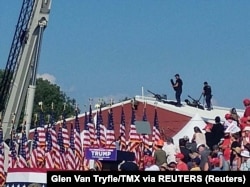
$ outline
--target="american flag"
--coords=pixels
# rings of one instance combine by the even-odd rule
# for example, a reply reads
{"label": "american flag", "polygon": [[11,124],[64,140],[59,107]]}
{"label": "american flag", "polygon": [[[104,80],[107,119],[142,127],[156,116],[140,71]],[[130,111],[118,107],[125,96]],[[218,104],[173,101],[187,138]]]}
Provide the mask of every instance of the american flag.
{"label": "american flag", "polygon": [[37,129],[38,134],[37,149],[37,159],[39,166],[40,167],[44,167],[44,157],[45,153],[46,139],[45,126],[44,128],[45,124],[44,114],[41,108],[40,114],[39,125]]}
{"label": "american flag", "polygon": [[33,137],[32,148],[30,159],[30,167],[35,168],[37,168],[38,164],[37,166],[37,157],[38,141],[39,141],[38,138],[38,133],[37,128],[35,128]]}
{"label": "american flag", "polygon": [[[141,138],[143,142],[144,148],[145,149],[149,149],[150,147],[150,139],[148,134],[144,134],[146,135],[141,135]],[[143,116],[142,121],[147,121],[146,107],[145,105],[143,112]]]}
{"label": "american flag", "polygon": [[[53,136],[51,133],[52,137],[51,135],[52,139],[52,144],[53,148],[52,151],[53,149],[54,161],[54,169],[62,169],[61,161],[60,148],[57,142],[54,146],[53,140]],[[57,135],[56,138],[57,140]]]}
{"label": "american flag", "polygon": [[52,148],[52,140],[50,132],[51,132],[50,129],[47,129],[46,134],[46,144],[45,159],[45,168],[50,169],[54,169],[54,154]]}
{"label": "american flag", "polygon": [[74,143],[75,135],[75,130],[73,125],[71,122],[70,136],[70,147],[73,152],[75,152],[75,141]]}
{"label": "american flag", "polygon": [[120,145],[120,150],[122,151],[126,151],[127,148],[126,143],[126,128],[125,119],[125,115],[123,105],[122,107],[121,112],[121,116],[120,131],[120,143],[119,141]]}
{"label": "american flag", "polygon": [[73,124],[71,124],[70,135],[70,145],[67,151],[66,158],[67,156],[67,168],[70,170],[75,170],[75,147],[74,138],[75,140],[74,135],[75,135],[74,128]]}
{"label": "american flag", "polygon": [[48,152],[52,151],[52,140],[50,132],[50,129],[47,129],[46,134],[46,152]]}
{"label": "american flag", "polygon": [[89,146],[91,145],[90,138],[89,126],[87,112],[85,112],[84,128],[83,131],[83,148],[91,147]]}
{"label": "american flag", "polygon": [[25,131],[25,129],[23,129],[22,132],[22,134],[19,152],[18,167],[23,168],[29,167],[28,166],[27,162],[28,162],[30,156],[29,152],[28,143]]}
{"label": "american flag", "polygon": [[[147,134],[141,134],[140,137],[142,142],[139,147],[138,145],[137,152],[135,153],[136,155],[136,161],[138,165],[140,170],[144,170],[145,166],[144,165],[144,153],[147,148],[148,150],[150,146],[149,143],[149,135]],[[146,106],[145,104],[143,111],[143,114],[142,121],[147,121]]]}
{"label": "american flag", "polygon": [[82,168],[84,170],[88,170],[89,168],[89,160],[85,158],[85,149],[91,146],[89,126],[89,122],[90,120],[88,119],[87,112],[85,112],[85,118],[84,122],[83,137],[84,135],[83,140],[83,147],[82,151],[83,149],[82,154],[83,152],[82,156],[83,154],[82,159],[83,157]]}
{"label": "american flag", "polygon": [[44,113],[42,109],[42,107],[40,113],[39,125],[37,131],[38,129],[38,136],[39,142],[39,146],[43,148],[44,149],[46,142],[45,128],[44,125],[45,127],[45,122]]}
{"label": "american flag", "polygon": [[100,127],[99,118],[99,114],[97,110],[95,117],[96,115],[96,119],[95,123],[96,121],[95,126],[95,133],[94,137],[96,137],[96,139],[94,142],[93,140],[92,147],[99,148],[101,146],[100,143]]}
{"label": "american flag", "polygon": [[138,145],[139,142],[141,141],[140,136],[137,132],[135,124],[136,119],[135,115],[135,111],[133,107],[132,109],[131,122],[130,126],[129,137],[129,148],[128,146],[129,151],[133,151]]}
{"label": "american flag", "polygon": [[89,115],[88,120],[89,118],[88,125],[90,136],[90,143],[91,147],[93,145],[95,145],[96,138],[95,135],[96,135],[95,130],[95,125],[93,121],[92,108],[90,104],[89,111]]}
{"label": "american flag", "polygon": [[133,142],[140,141],[140,138],[138,133],[137,132],[135,124],[136,119],[135,115],[135,111],[133,107],[132,110],[131,120],[130,129],[130,137],[129,135],[130,140],[128,141]]}
{"label": "american flag", "polygon": [[57,148],[57,138],[56,125],[54,115],[53,107],[52,106],[50,121],[50,129],[49,127],[52,143],[52,152],[54,152]]}
{"label": "american flag", "polygon": [[88,116],[86,111],[85,110],[84,120],[84,124],[88,124]]}
{"label": "american flag", "polygon": [[135,160],[136,164],[140,165],[139,164],[140,162],[140,149],[141,141],[140,136],[137,132],[135,124],[136,119],[135,114],[135,110],[133,106],[132,108],[131,123],[130,125],[129,138],[128,151],[133,152],[134,152],[135,156]]}
{"label": "american flag", "polygon": [[9,159],[9,168],[16,168],[17,164],[17,158],[16,143],[16,139],[14,129],[12,129],[10,142],[10,146]]}
{"label": "american flag", "polygon": [[101,138],[100,140],[101,134],[100,136],[101,132],[100,134],[101,129],[100,131],[100,124],[99,113],[97,110],[96,117],[97,115],[96,122],[96,131],[97,143],[98,147],[101,147]]}
{"label": "american flag", "polygon": [[152,138],[153,142],[154,147],[153,145],[153,147],[154,151],[156,147],[155,146],[158,140],[159,141],[161,138],[161,136],[159,128],[159,124],[158,120],[157,109],[155,108],[154,120],[153,131],[153,136]]}
{"label": "american flag", "polygon": [[62,129],[63,143],[65,148],[67,149],[69,146],[69,133],[67,127],[66,118],[65,109],[64,109],[62,117],[63,119]]}
{"label": "american flag", "polygon": [[102,112],[101,107],[98,113],[97,111],[97,114],[95,115],[97,115],[96,130],[97,139],[99,147],[105,147],[106,143],[106,128],[103,124]]}
{"label": "american flag", "polygon": [[3,131],[1,126],[0,128],[0,186],[4,186],[5,181],[6,177],[4,169],[4,146],[3,135]]}
{"label": "american flag", "polygon": [[51,162],[51,166],[53,165],[53,168],[58,169],[60,169],[61,165],[60,167],[60,158],[58,154],[59,150],[58,144],[57,142],[57,138],[56,125],[54,121],[54,118],[52,117],[50,124],[51,125],[49,129],[49,135],[51,135],[47,137],[50,138],[46,140],[49,141],[50,141],[51,138],[51,152],[50,150],[51,154],[50,154],[52,158],[52,160],[55,162],[52,164]]}
{"label": "american flag", "polygon": [[65,154],[65,149],[63,141],[63,138],[62,127],[59,127],[58,134],[58,147],[60,149],[56,152],[58,153],[57,158],[59,158],[60,164],[60,169],[67,169],[66,159]]}
{"label": "american flag", "polygon": [[[138,168],[143,171],[144,169],[144,151],[149,148],[149,135],[147,134],[139,134],[140,140],[139,140],[141,143],[134,144],[134,150],[132,150],[135,154],[135,158],[136,160],[135,159],[136,164],[140,167]],[[147,121],[147,119],[146,104],[143,109],[143,112],[142,121]]]}
{"label": "american flag", "polygon": [[108,148],[116,148],[116,142],[115,135],[114,126],[113,115],[113,111],[111,107],[108,114],[108,123],[106,137],[107,141],[106,146]]}
{"label": "american flag", "polygon": [[58,148],[57,139],[56,124],[54,124],[56,123],[52,124],[50,128],[50,132],[52,143],[52,150],[54,153],[55,155],[55,153]]}
{"label": "american flag", "polygon": [[80,133],[80,125],[78,116],[78,112],[76,109],[75,120],[75,143],[74,141],[75,149],[75,161],[76,165],[75,166],[76,170],[81,170],[83,162],[82,155],[82,145]]}

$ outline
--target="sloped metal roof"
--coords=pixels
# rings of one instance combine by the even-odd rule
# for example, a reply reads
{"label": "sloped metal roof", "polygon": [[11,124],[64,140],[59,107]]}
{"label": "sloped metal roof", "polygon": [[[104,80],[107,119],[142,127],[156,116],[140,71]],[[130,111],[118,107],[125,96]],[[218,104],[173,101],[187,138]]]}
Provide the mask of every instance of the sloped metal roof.
{"label": "sloped metal roof", "polygon": [[[172,137],[176,135],[190,120],[192,118],[197,114],[207,123],[213,123],[216,116],[220,117],[223,122],[225,114],[229,112],[231,108],[213,106],[213,109],[209,111],[193,107],[188,105],[184,102],[182,103],[183,107],[177,107],[172,104],[165,103],[157,101],[155,97],[135,96],[133,100],[129,100],[122,102],[116,103],[111,106],[113,111],[114,126],[115,130],[116,137],[119,137],[119,131],[121,119],[121,110],[123,106],[125,114],[125,120],[127,135],[128,136],[131,120],[131,111],[132,104],[136,101],[137,106],[136,111],[136,120],[142,121],[143,116],[143,112],[146,108],[147,121],[151,124],[151,130],[154,124],[154,119],[155,109],[157,109],[158,120],[160,128],[165,137],[171,136]],[[107,125],[108,119],[108,112],[111,107],[103,107],[102,110],[103,121],[104,125]],[[79,120],[82,131],[83,128],[85,113],[78,115]],[[74,117],[66,119],[66,121],[69,129],[72,122],[74,125]],[[236,109],[239,115],[242,117],[244,110],[240,109]],[[93,108],[92,113],[94,119],[98,109]],[[33,133],[31,129],[30,137],[32,139]],[[175,101],[169,101],[170,103]]]}

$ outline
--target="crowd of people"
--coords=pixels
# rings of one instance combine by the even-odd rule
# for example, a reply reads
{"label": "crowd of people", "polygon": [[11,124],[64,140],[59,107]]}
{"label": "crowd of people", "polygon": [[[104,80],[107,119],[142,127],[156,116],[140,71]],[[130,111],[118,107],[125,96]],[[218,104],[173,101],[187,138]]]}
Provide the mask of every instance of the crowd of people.
{"label": "crowd of people", "polygon": [[226,121],[222,122],[220,117],[216,115],[214,124],[208,124],[202,130],[198,127],[194,127],[193,134],[185,136],[178,141],[180,142],[173,142],[173,138],[169,137],[164,140],[160,139],[156,144],[156,150],[152,152],[148,150],[145,151],[144,156],[144,165],[143,169],[135,165],[132,167],[128,167],[128,162],[121,165],[120,170],[134,170],[155,171],[250,171],[250,99],[244,99],[243,103],[245,107],[245,111],[243,116],[239,116],[235,108],[232,108],[225,116]]}

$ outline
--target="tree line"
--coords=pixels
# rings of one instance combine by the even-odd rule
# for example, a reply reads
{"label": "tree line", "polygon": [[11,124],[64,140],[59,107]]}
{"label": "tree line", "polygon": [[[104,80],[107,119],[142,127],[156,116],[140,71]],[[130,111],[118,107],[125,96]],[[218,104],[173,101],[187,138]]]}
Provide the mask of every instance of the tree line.
{"label": "tree line", "polygon": [[[64,114],[66,118],[71,117],[75,115],[76,104],[76,100],[69,97],[61,90],[60,86],[53,84],[49,81],[41,78],[37,78],[36,83],[36,88],[34,100],[33,115],[31,124],[31,128],[34,128],[36,125],[37,115],[38,117],[40,112],[41,114],[41,107],[38,103],[42,102],[42,110],[45,116],[51,114],[52,108],[53,107],[54,120],[56,121],[60,120],[60,117]],[[20,120],[18,124],[22,124],[24,119],[24,110],[25,106],[23,106],[22,114],[20,118]],[[4,74],[4,70],[0,70],[0,85]]]}

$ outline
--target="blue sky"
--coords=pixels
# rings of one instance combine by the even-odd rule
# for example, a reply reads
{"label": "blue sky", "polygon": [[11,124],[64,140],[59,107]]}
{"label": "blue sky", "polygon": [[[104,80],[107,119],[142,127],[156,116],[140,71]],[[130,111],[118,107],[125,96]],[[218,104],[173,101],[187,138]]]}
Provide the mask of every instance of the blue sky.
{"label": "blue sky", "polygon": [[[243,108],[242,99],[250,97],[249,75],[250,67],[250,20],[250,0],[180,0],[176,1],[168,0],[53,0],[48,25],[44,34],[38,70],[39,76],[47,77],[71,98],[75,99],[82,110],[89,102],[89,98],[93,98],[95,103],[99,97],[107,101],[113,98],[116,102],[126,97],[133,97],[137,95],[141,95],[143,86],[146,96],[148,89],[159,94],[166,94],[169,99],[174,99],[174,92],[169,81],[178,72],[184,81],[182,100],[186,99],[189,95],[196,99],[200,98],[204,80],[212,86],[213,92],[213,105],[229,107]],[[5,69],[7,59],[22,3],[22,0],[1,0],[0,33],[0,68]]]}

